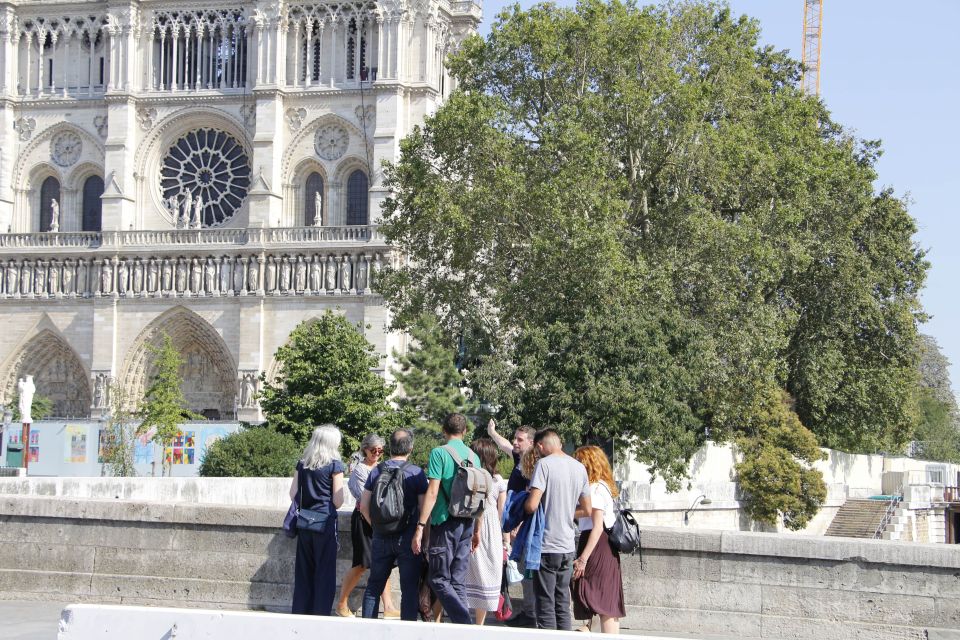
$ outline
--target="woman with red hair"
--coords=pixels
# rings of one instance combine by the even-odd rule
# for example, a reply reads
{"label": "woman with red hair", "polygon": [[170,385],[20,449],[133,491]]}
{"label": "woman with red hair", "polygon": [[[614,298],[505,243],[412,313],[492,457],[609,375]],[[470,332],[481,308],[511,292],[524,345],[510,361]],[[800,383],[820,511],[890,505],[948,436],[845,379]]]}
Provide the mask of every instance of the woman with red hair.
{"label": "woman with red hair", "polygon": [[578,509],[580,535],[571,586],[575,618],[586,622],[577,631],[591,631],[594,616],[599,616],[602,633],[619,634],[619,619],[625,615],[624,599],[619,554],[610,547],[606,530],[612,527],[616,520],[614,499],[619,493],[613,480],[611,466],[604,452],[597,446],[578,447],[573,456],[586,468],[591,491],[592,513],[584,513]]}

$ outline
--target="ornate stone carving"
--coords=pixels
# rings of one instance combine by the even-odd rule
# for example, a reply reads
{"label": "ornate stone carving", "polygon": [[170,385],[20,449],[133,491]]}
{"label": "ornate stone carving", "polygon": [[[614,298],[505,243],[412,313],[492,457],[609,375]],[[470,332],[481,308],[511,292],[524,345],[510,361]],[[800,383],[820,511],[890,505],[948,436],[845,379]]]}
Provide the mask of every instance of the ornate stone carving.
{"label": "ornate stone carving", "polygon": [[375,121],[375,106],[371,105],[366,106],[357,106],[355,109],[355,114],[362,130],[372,126]]}
{"label": "ornate stone carving", "polygon": [[255,105],[245,105],[240,107],[239,113],[244,123],[244,126],[251,132],[255,130],[256,126],[256,109]]}
{"label": "ornate stone carving", "polygon": [[108,133],[108,115],[100,115],[95,117],[93,122],[98,134],[102,138],[106,138]]}
{"label": "ornate stone carving", "polygon": [[349,135],[346,129],[340,125],[330,124],[319,128],[315,135],[314,142],[315,149],[318,156],[326,160],[336,160],[343,156],[349,144]]}
{"label": "ornate stone carving", "polygon": [[295,108],[291,107],[286,110],[285,115],[289,127],[291,131],[298,131],[302,126],[307,114],[306,109],[302,108]]}
{"label": "ornate stone carving", "polygon": [[54,136],[51,140],[50,147],[51,158],[56,165],[63,167],[69,167],[76,163],[79,159],[82,152],[82,141],[79,135],[73,131],[62,131]]}
{"label": "ornate stone carving", "polygon": [[74,418],[88,416],[91,399],[90,381],[76,354],[60,335],[46,328],[28,341],[21,349],[12,366],[7,371],[3,385],[9,399],[14,391],[17,379],[26,375],[33,375],[37,393],[49,399],[52,405],[52,416]]}
{"label": "ornate stone carving", "polygon": [[112,379],[108,371],[102,371],[93,373],[93,408],[104,409],[109,406],[110,398],[109,398]]}
{"label": "ornate stone carving", "polygon": [[238,403],[240,408],[253,408],[257,406],[257,400],[259,392],[259,376],[257,370],[241,370],[238,383]]}
{"label": "ornate stone carving", "polygon": [[138,123],[142,130],[147,131],[152,128],[157,117],[158,113],[156,109],[151,107],[139,107],[136,112],[136,118]]}
{"label": "ornate stone carving", "polygon": [[18,133],[19,138],[22,142],[30,139],[36,127],[36,121],[34,118],[26,117],[20,117],[14,121],[13,126],[14,130]]}

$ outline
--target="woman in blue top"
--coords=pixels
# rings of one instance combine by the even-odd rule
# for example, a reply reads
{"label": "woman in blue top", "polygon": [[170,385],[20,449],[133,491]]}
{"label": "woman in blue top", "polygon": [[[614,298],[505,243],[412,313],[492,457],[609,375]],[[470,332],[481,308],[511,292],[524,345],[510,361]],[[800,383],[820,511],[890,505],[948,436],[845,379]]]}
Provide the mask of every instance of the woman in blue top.
{"label": "woman in blue top", "polygon": [[337,521],[337,510],[344,502],[344,477],[345,467],[340,458],[339,450],[341,439],[341,432],[332,425],[324,425],[316,428],[297,466],[290,489],[291,499],[296,500],[301,508],[330,513],[322,532],[299,530],[295,566],[295,578],[292,609],[293,614],[321,615],[330,616],[336,591]]}

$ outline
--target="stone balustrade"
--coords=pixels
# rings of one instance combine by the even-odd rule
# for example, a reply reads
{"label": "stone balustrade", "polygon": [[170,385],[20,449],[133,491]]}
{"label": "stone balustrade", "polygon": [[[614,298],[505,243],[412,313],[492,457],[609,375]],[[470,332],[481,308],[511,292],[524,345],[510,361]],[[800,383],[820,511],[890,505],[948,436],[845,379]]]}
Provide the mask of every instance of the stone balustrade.
{"label": "stone balustrade", "polygon": [[95,249],[105,252],[132,251],[147,248],[154,251],[186,249],[203,249],[213,246],[238,246],[255,248],[282,245],[286,247],[306,248],[320,243],[333,244],[384,244],[384,237],[376,225],[349,225],[342,226],[264,228],[237,228],[142,230],[91,232],[47,232],[0,234],[0,254],[49,253],[72,253],[79,249]]}
{"label": "stone balustrade", "polygon": [[360,295],[371,293],[372,284],[388,256],[386,251],[367,251],[361,247],[350,250],[338,249],[318,252],[274,251],[241,254],[209,253],[182,255],[163,254],[157,251],[133,256],[14,258],[0,262],[0,300],[48,298],[80,298],[103,297],[130,298],[160,298],[255,295],[263,296]]}

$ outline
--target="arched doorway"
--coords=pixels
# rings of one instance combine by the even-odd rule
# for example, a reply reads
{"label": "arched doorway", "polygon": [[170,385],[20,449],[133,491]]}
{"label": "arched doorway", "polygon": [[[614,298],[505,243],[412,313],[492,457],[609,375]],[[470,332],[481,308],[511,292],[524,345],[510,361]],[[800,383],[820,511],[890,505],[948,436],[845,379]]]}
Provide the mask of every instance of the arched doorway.
{"label": "arched doorway", "polygon": [[89,417],[91,402],[91,389],[89,375],[76,353],[64,339],[52,330],[45,329],[32,338],[21,348],[17,357],[6,373],[4,387],[6,401],[11,403],[16,392],[16,381],[27,375],[33,376],[37,394],[50,399],[52,406],[52,418],[80,418]]}

